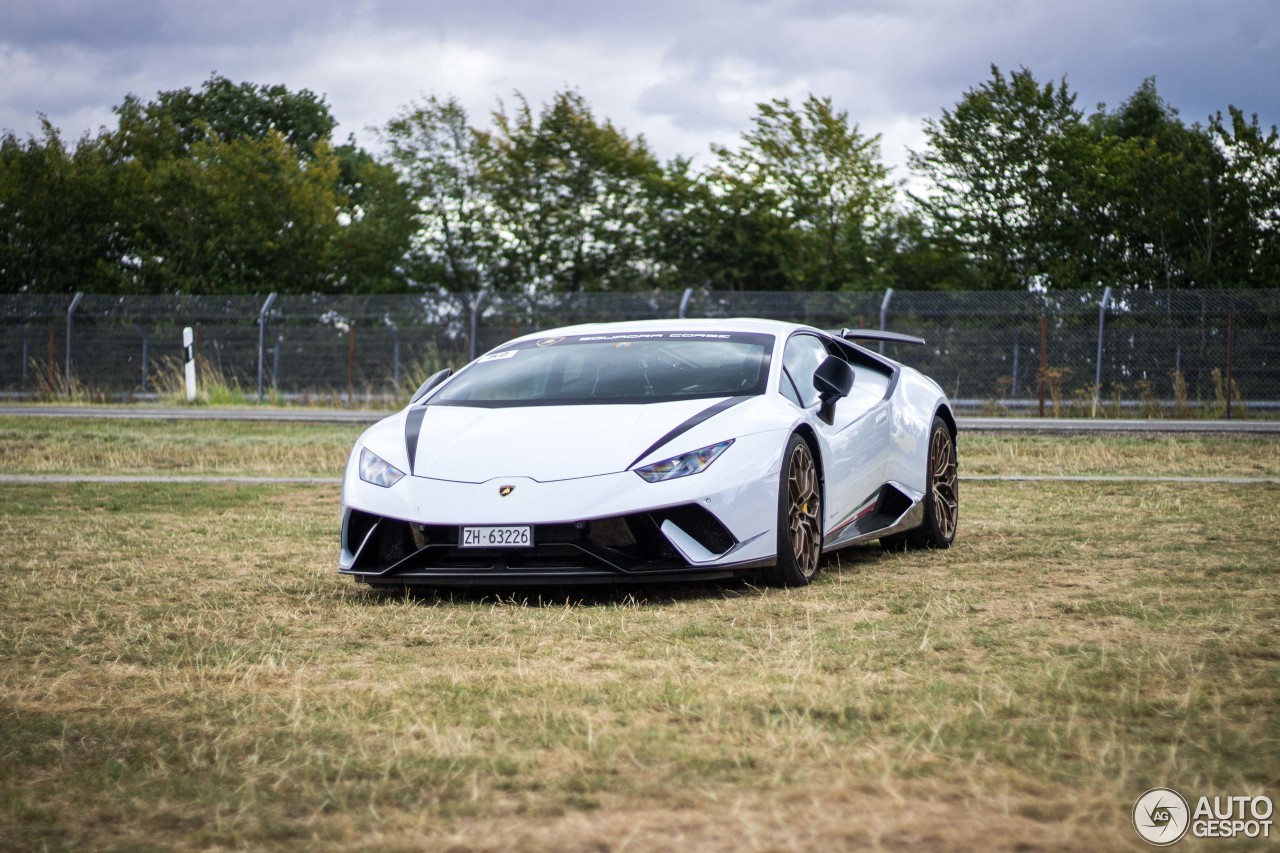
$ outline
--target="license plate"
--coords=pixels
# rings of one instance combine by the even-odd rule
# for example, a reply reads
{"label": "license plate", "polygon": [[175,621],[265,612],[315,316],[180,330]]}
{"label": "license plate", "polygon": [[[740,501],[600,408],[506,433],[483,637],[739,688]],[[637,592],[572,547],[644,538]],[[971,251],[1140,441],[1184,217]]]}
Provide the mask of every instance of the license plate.
{"label": "license plate", "polygon": [[531,526],[463,526],[460,532],[460,547],[469,548],[516,548],[532,546]]}

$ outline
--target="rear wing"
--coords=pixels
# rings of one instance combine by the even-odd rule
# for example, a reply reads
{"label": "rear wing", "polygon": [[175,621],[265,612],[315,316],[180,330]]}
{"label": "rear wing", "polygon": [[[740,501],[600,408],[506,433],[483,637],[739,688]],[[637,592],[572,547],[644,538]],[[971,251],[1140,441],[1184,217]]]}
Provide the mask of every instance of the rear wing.
{"label": "rear wing", "polygon": [[837,330],[833,330],[829,332],[832,336],[851,341],[862,340],[921,345],[926,345],[925,339],[915,336],[881,330],[867,329],[854,329],[844,328]]}

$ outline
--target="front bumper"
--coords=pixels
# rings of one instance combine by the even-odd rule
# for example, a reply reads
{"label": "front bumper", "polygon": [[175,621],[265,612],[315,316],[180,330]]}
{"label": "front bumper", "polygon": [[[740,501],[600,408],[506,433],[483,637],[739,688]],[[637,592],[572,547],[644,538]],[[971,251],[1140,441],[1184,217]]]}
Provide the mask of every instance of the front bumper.
{"label": "front bumper", "polygon": [[[338,571],[372,584],[401,585],[493,584],[500,585],[643,582],[724,578],[753,573],[775,561],[778,478],[776,436],[764,434],[741,439],[703,473],[661,483],[647,483],[631,471],[544,483],[521,477],[498,478],[482,483],[463,483],[408,476],[389,489],[360,481],[353,458],[344,478],[342,540]],[[465,525],[531,525],[533,545],[523,548],[459,548],[459,528]]]}
{"label": "front bumper", "polygon": [[480,584],[507,585],[587,583],[594,584],[728,578],[750,573],[773,560],[767,559],[733,559],[748,543],[737,541],[711,513],[696,504],[569,523],[532,525],[532,546],[520,548],[459,548],[459,526],[409,522],[349,509],[344,516],[342,572],[366,583],[385,585],[417,585]]}

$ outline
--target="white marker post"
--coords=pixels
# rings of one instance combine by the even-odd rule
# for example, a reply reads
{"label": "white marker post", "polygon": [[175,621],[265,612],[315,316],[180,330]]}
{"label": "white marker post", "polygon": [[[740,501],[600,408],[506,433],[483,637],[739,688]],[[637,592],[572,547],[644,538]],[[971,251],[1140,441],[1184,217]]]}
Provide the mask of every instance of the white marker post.
{"label": "white marker post", "polygon": [[194,342],[194,335],[192,327],[184,327],[183,332],[183,343],[185,363],[186,393],[188,403],[196,399],[196,372]]}

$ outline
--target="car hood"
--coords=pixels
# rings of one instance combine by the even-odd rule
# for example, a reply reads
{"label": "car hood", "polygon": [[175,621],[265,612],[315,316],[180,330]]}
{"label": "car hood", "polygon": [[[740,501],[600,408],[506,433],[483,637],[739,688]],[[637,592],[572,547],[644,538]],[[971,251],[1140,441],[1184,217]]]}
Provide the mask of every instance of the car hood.
{"label": "car hood", "polygon": [[[726,397],[634,405],[602,405],[487,408],[444,405],[411,408],[401,415],[406,451],[411,447],[414,421],[419,421],[412,470],[413,476],[479,484],[499,477],[525,477],[542,482],[580,478],[624,471],[645,454],[663,449],[654,446],[660,439],[715,406],[723,410]],[[672,435],[669,455],[689,451]]]}

